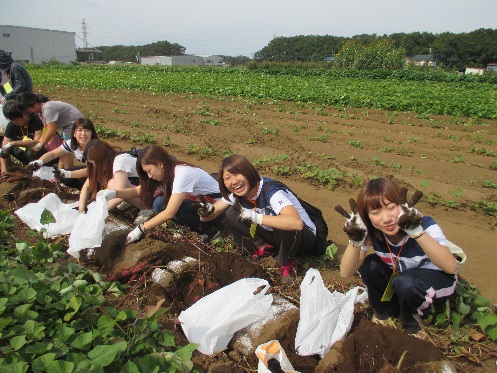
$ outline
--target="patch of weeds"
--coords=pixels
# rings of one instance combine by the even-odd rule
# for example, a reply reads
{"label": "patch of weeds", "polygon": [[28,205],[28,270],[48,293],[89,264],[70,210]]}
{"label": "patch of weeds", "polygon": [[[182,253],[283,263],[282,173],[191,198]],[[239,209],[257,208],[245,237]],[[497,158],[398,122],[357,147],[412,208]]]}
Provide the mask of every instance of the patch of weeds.
{"label": "patch of weeds", "polygon": [[276,128],[270,129],[267,127],[263,127],[262,132],[262,134],[267,135],[265,134],[270,134],[277,135],[279,133],[279,129]]}
{"label": "patch of weeds", "polygon": [[473,147],[471,151],[472,153],[476,153],[477,154],[491,157],[495,157],[496,155],[494,151],[492,150],[488,150],[485,148],[483,148]]}
{"label": "patch of weeds", "polygon": [[401,165],[399,162],[394,162],[393,160],[390,164],[390,167],[396,169],[396,170],[400,170],[402,166]]}
{"label": "patch of weeds", "polygon": [[412,156],[416,153],[413,151],[409,151],[403,147],[400,147],[396,152],[397,156],[398,155],[409,157],[414,157]]}
{"label": "patch of weeds", "polygon": [[199,123],[205,123],[212,126],[216,126],[220,124],[219,120],[211,119],[205,120],[207,119],[201,119],[200,118]]}
{"label": "patch of weeds", "polygon": [[427,199],[428,203],[432,204],[436,204],[440,203],[442,198],[441,195],[435,192],[430,192],[427,197]]}
{"label": "patch of weeds", "polygon": [[125,114],[130,114],[130,111],[126,110],[123,110],[116,107],[117,108],[113,108],[112,111],[112,112],[116,113]]}
{"label": "patch of weeds", "polygon": [[497,189],[497,184],[492,180],[485,180],[487,181],[483,181],[481,186],[485,188]]}
{"label": "patch of weeds", "polygon": [[415,143],[419,141],[419,138],[417,137],[412,137],[408,139],[407,142],[410,143]]}
{"label": "patch of weeds", "polygon": [[311,141],[319,141],[325,143],[328,141],[328,134],[323,134],[325,135],[311,137],[311,136],[306,137],[306,140]]}
{"label": "patch of weeds", "polygon": [[456,189],[451,192],[452,195],[457,198],[461,198],[462,197],[464,192],[462,188],[461,187],[457,187]]}
{"label": "patch of weeds", "polygon": [[363,145],[361,141],[359,140],[349,140],[348,143],[350,146],[361,149],[363,148]]}
{"label": "patch of weeds", "polygon": [[423,188],[424,186],[425,188],[430,186],[431,184],[431,182],[427,180],[423,180],[420,184]]}
{"label": "patch of weeds", "polygon": [[135,141],[136,143],[140,145],[149,144],[153,144],[157,143],[157,141],[155,137],[155,135],[149,133],[143,134],[145,133],[139,133],[135,135],[133,135],[131,136],[131,140]]}
{"label": "patch of weeds", "polygon": [[492,162],[494,163],[490,164],[489,169],[493,170],[497,170],[497,162]]}
{"label": "patch of weeds", "polygon": [[385,142],[393,142],[393,139],[387,136],[384,136],[383,138]]}
{"label": "patch of weeds", "polygon": [[339,183],[344,177],[344,173],[336,168],[321,169],[317,166],[309,165],[304,168],[299,168],[299,171],[305,171],[302,175],[302,179],[310,180],[312,184],[324,185],[328,187],[328,189],[333,190]]}
{"label": "patch of weeds", "polygon": [[463,155],[459,154],[455,155],[450,161],[449,159],[449,162],[456,163],[463,163],[465,160]]}
{"label": "patch of weeds", "polygon": [[376,167],[377,166],[384,166],[384,161],[383,161],[380,159],[376,157],[372,157],[372,160]]}
{"label": "patch of weeds", "polygon": [[389,153],[393,153],[395,152],[395,148],[389,147],[382,147],[384,148],[379,148],[376,150],[383,152]]}

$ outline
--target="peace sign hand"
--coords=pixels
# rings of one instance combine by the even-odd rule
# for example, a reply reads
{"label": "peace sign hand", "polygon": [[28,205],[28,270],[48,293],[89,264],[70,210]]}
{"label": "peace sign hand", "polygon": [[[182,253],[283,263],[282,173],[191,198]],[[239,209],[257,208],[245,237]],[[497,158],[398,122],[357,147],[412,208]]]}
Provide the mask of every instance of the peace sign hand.
{"label": "peace sign hand", "polygon": [[351,215],[348,213],[339,205],[335,206],[335,210],[347,219],[343,229],[349,238],[353,246],[362,246],[367,236],[367,228],[359,214],[356,202],[354,199],[349,199],[349,204],[352,211]]}
{"label": "peace sign hand", "polygon": [[401,201],[402,203],[399,209],[398,223],[399,227],[403,230],[412,238],[419,238],[424,232],[424,231],[421,225],[422,217],[423,216],[414,206],[421,198],[423,194],[421,191],[416,191],[407,203],[407,188],[401,188]]}

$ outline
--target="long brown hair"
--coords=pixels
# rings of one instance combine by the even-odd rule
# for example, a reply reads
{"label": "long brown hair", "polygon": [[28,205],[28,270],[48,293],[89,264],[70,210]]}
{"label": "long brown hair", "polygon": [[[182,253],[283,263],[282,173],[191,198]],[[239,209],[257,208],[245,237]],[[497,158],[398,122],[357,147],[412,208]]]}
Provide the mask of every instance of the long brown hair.
{"label": "long brown hair", "polygon": [[224,171],[227,171],[232,174],[241,174],[247,179],[248,183],[249,190],[256,186],[258,181],[260,180],[260,176],[258,172],[253,165],[248,159],[241,155],[233,154],[223,160],[220,166],[218,174],[218,181],[221,194],[225,199],[229,199],[230,192],[225,185],[223,175]]}
{"label": "long brown hair", "polygon": [[[154,199],[153,195],[157,188],[162,187],[164,192],[164,203],[166,206],[172,193],[172,189],[175,173],[175,167],[178,165],[197,167],[189,163],[178,160],[173,156],[172,156],[161,146],[152,144],[145,147],[138,157],[136,167],[139,178],[140,190],[140,198],[145,201],[146,205],[150,206]],[[162,163],[164,175],[162,182],[157,181],[148,177],[147,173],[143,169],[143,165],[153,165],[158,166]]]}
{"label": "long brown hair", "polygon": [[362,189],[358,195],[357,202],[358,211],[368,230],[368,234],[372,238],[373,236],[379,240],[383,240],[383,236],[380,231],[374,227],[369,217],[369,211],[381,208],[381,204],[384,199],[388,200],[399,205],[401,204],[401,195],[400,188],[396,183],[389,179],[385,178],[378,178],[369,181]]}
{"label": "long brown hair", "polygon": [[120,148],[112,146],[103,140],[97,139],[93,139],[88,142],[83,156],[86,161],[88,172],[89,188],[90,198],[94,198],[99,190],[106,188],[108,182],[113,176],[113,163],[116,156],[121,150]]}

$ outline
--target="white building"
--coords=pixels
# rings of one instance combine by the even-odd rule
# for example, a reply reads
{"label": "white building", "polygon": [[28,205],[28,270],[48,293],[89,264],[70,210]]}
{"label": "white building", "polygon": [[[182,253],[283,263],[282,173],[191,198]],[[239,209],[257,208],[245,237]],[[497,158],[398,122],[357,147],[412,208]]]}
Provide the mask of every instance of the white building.
{"label": "white building", "polygon": [[0,25],[0,48],[11,55],[14,60],[25,63],[41,64],[54,60],[64,64],[68,64],[76,60],[76,54],[75,33],[71,32],[42,29],[18,26],[4,25]]}
{"label": "white building", "polygon": [[223,66],[225,65],[222,57],[218,56],[206,56],[184,55],[179,56],[147,56],[141,57],[141,65],[151,65],[174,66]]}

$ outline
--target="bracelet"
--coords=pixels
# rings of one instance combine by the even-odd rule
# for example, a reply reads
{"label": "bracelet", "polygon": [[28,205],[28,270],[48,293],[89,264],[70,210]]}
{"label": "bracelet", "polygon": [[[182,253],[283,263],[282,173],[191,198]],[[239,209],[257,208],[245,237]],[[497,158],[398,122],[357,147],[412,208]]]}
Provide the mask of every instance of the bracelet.
{"label": "bracelet", "polygon": [[417,239],[421,237],[425,234],[425,231],[424,230],[422,231],[416,235],[414,236],[410,236],[410,238],[415,239]]}
{"label": "bracelet", "polygon": [[142,223],[138,225],[138,229],[144,234],[145,234],[147,230],[144,228],[144,223]]}

